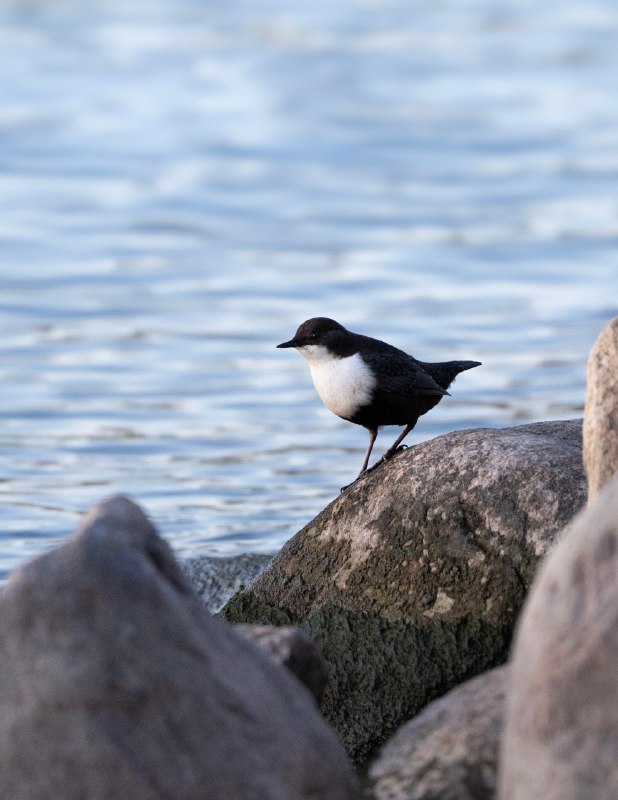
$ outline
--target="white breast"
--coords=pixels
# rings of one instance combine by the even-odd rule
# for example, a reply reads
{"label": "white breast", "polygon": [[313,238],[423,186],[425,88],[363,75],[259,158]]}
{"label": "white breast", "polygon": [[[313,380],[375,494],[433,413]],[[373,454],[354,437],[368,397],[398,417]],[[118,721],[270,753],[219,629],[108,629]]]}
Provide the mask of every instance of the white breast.
{"label": "white breast", "polygon": [[359,408],[369,404],[375,384],[375,380],[371,371],[358,354],[344,358],[335,357],[323,346],[309,345],[298,349],[308,360],[314,385],[321,400],[331,412],[345,419],[350,419]]}

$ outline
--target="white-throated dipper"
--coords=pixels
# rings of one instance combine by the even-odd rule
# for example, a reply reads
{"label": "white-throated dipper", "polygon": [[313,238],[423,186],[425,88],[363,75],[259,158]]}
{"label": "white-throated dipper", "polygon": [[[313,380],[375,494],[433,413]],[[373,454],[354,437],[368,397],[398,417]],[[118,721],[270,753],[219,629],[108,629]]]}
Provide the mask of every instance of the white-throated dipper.
{"label": "white-throated dipper", "polygon": [[349,331],[337,322],[328,318],[316,317],[302,323],[291,340],[278,344],[277,348],[295,348],[307,359],[316,391],[327,408],[339,417],[364,427],[369,431],[369,443],[359,476],[366,471],[378,430],[381,426],[390,425],[405,426],[403,431],[374,467],[393,456],[403,440],[415,426],[419,417],[429,411],[448,393],[447,389],[459,373],[480,365],[477,361],[454,361],[434,363],[421,362],[398,348],[376,339]]}

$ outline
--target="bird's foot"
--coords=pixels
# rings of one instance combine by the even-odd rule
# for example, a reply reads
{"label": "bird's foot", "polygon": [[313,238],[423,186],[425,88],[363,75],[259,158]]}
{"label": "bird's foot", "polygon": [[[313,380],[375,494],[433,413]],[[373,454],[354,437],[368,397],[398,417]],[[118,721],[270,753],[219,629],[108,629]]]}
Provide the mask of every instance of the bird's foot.
{"label": "bird's foot", "polygon": [[340,488],[340,492],[342,492],[354,485],[360,478],[368,473],[373,471],[375,469],[382,463],[383,459],[379,459],[375,464],[370,467],[363,469],[355,479],[350,483]]}
{"label": "bird's foot", "polygon": [[389,460],[398,453],[408,449],[408,445],[402,444],[397,447],[393,449],[394,448],[389,448],[383,455],[376,465]]}
{"label": "bird's foot", "polygon": [[378,459],[372,466],[367,468],[363,474],[373,471],[378,468],[388,460],[391,456],[386,453]]}
{"label": "bird's foot", "polygon": [[389,460],[395,455],[400,452],[408,449],[408,445],[404,444],[400,444],[397,448],[388,450],[371,466],[361,471],[355,480],[348,484],[340,488],[340,493],[351,487],[362,476],[373,471]]}

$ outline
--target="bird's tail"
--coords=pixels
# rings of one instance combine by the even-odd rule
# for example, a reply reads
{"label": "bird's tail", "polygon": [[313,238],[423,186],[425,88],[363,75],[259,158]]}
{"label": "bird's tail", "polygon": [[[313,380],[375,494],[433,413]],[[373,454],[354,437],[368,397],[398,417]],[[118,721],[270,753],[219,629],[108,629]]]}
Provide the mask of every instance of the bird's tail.
{"label": "bird's tail", "polygon": [[481,362],[469,360],[463,360],[459,361],[455,361],[435,363],[423,364],[423,366],[432,376],[439,386],[446,391],[459,373],[481,365]]}

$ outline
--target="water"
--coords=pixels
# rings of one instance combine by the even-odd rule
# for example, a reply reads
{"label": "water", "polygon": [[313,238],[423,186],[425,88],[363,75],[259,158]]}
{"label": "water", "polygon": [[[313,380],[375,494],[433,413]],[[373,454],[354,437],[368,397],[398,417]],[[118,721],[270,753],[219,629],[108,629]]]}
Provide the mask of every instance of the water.
{"label": "water", "polygon": [[[180,555],[274,551],[328,502],[358,472],[367,433],[330,415],[315,397],[306,365],[296,353],[274,350],[307,316],[330,315],[357,331],[388,340],[426,360],[472,358],[484,365],[460,377],[450,397],[420,422],[409,443],[467,426],[499,426],[582,415],[587,352],[601,327],[618,312],[618,47],[618,10],[613,1],[532,3],[519,0],[427,3],[347,0],[289,5],[281,0],[218,3],[195,0],[6,2],[0,13],[0,235],[2,239],[0,314],[1,573],[68,536],[87,507],[110,493],[125,492],[142,504]],[[396,431],[382,432],[376,453],[391,443]]]}

